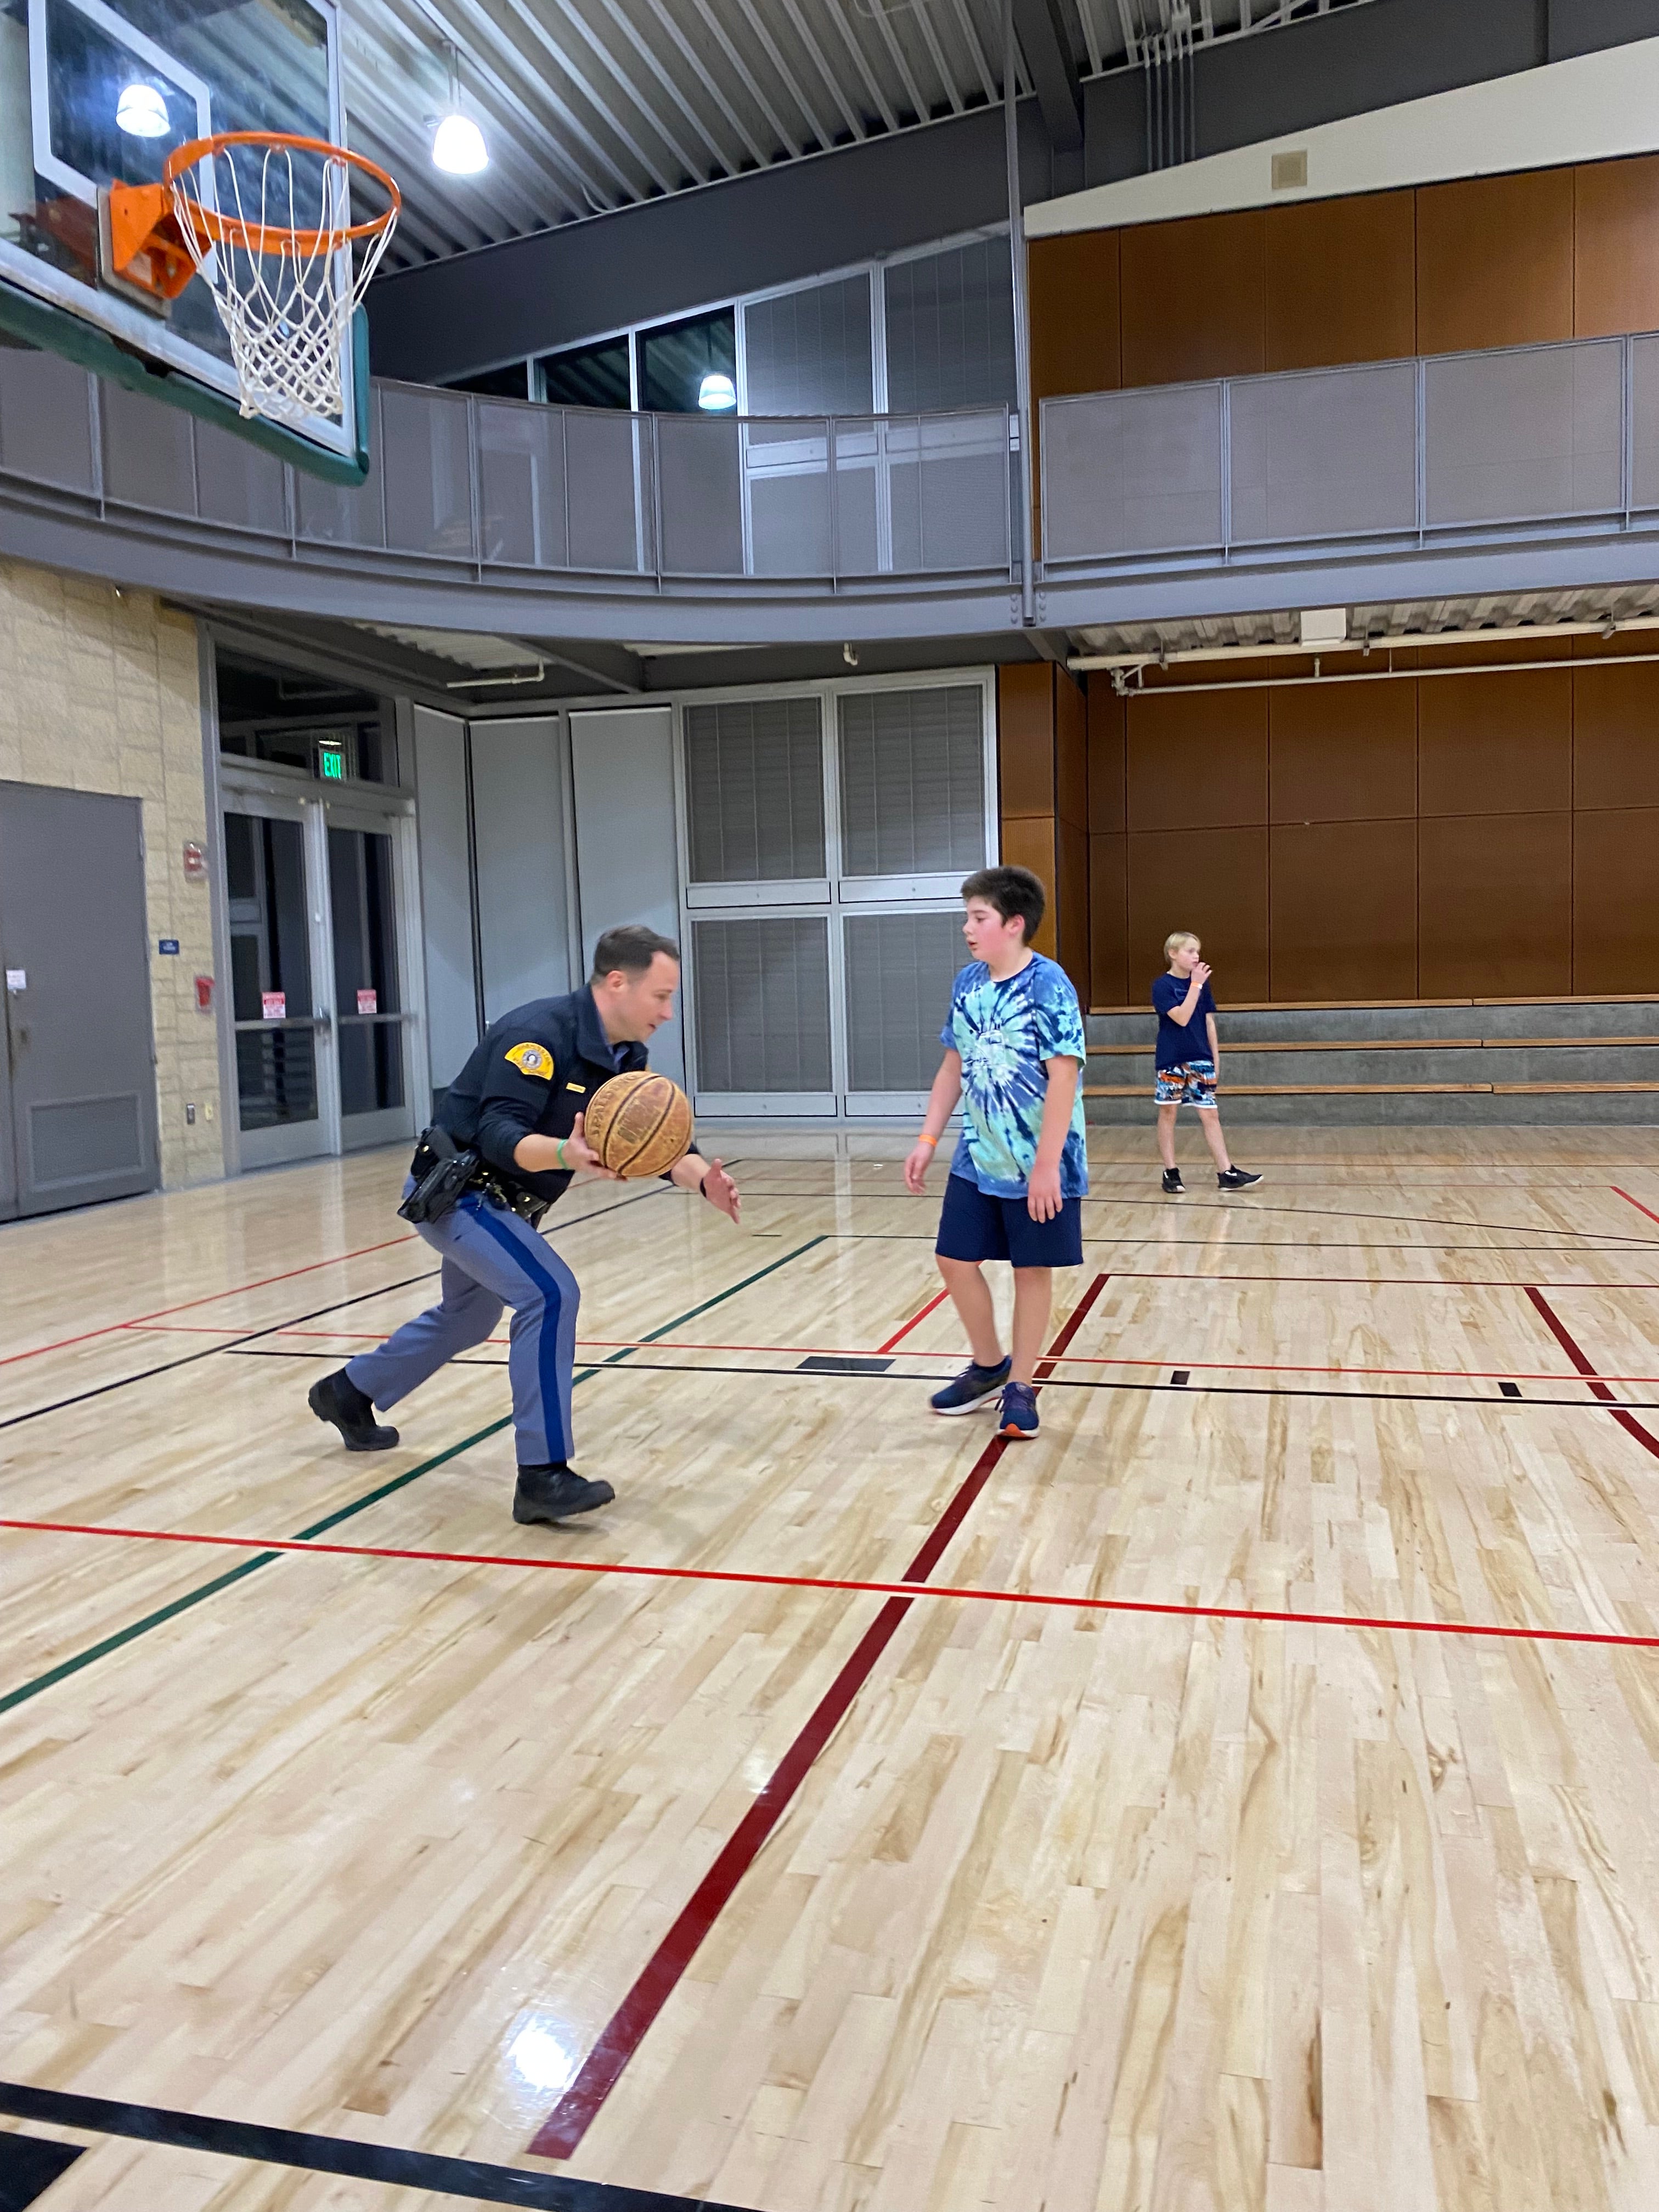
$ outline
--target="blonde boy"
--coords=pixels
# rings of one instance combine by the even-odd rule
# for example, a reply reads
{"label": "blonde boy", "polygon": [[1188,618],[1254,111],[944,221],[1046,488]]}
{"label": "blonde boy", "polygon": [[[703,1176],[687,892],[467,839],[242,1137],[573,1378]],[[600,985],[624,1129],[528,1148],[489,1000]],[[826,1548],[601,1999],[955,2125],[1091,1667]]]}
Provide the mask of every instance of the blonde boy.
{"label": "blonde boy", "polygon": [[1183,1102],[1200,1110],[1200,1127],[1216,1164],[1219,1189],[1241,1191],[1261,1181],[1261,1176],[1233,1166],[1222,1132],[1216,1094],[1218,1051],[1215,1001],[1210,988],[1211,969],[1202,959],[1200,940],[1190,932],[1176,931],[1165,939],[1166,972],[1152,986],[1152,1003],[1158,1018],[1155,1080],[1158,1146],[1164,1167],[1162,1190],[1167,1194],[1184,1194],[1184,1187],[1174,1153],[1177,1109]]}

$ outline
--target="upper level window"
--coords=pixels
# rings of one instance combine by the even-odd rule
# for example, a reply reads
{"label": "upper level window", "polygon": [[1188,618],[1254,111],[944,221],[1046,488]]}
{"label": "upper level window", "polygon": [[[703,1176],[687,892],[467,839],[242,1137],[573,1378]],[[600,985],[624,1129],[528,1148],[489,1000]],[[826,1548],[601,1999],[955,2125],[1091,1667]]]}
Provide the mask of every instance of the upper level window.
{"label": "upper level window", "polygon": [[629,337],[625,336],[543,357],[535,366],[541,380],[541,396],[550,405],[626,410],[632,406]]}
{"label": "upper level window", "polygon": [[732,412],[736,400],[736,311],[729,308],[639,333],[641,407],[647,411],[669,413]]}

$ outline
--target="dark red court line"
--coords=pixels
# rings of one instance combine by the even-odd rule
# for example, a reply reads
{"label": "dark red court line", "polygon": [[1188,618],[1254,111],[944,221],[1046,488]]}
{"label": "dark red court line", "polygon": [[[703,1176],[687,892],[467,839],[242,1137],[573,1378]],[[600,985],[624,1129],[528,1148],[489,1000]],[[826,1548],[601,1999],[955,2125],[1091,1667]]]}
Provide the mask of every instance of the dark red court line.
{"label": "dark red court line", "polygon": [[126,1329],[137,1328],[178,1313],[286,1280],[321,1267],[339,1264],[416,1239],[411,1235],[394,1237],[370,1246],[313,1262],[224,1291],[213,1292],[130,1320],[112,1323],[76,1335],[0,1357],[0,1367]]}
{"label": "dark red court line", "polygon": [[1606,1402],[1615,1420],[1652,1455],[1659,1459],[1659,1440],[1613,1399],[1613,1395],[1537,1288],[1528,1285],[1527,1295],[1595,1397]]}
{"label": "dark red court line", "polygon": [[[1339,1277],[1326,1275],[1255,1274],[1193,1270],[1130,1270],[1115,1267],[1110,1271],[1114,1280],[1249,1282],[1364,1287],[1376,1291],[1394,1289],[1454,1291],[1468,1288],[1523,1290],[1528,1286],[1516,1279],[1482,1279]],[[1659,1291],[1659,1282],[1631,1282],[1607,1283],[1586,1281],[1573,1283],[1545,1283],[1540,1288],[1559,1291]],[[1370,1248],[1382,1250],[1421,1252],[1428,1248],[1389,1246]],[[1451,1248],[1462,1250],[1479,1248]],[[1504,1256],[1501,1252],[1488,1256]]]}
{"label": "dark red court line", "polygon": [[1659,1223],[1659,1212],[1656,1212],[1620,1187],[1613,1186],[1615,1194],[1642,1212],[1650,1220]]}
{"label": "dark red court line", "polygon": [[[876,1348],[876,1357],[891,1351],[915,1328],[943,1303],[948,1295],[948,1291],[942,1289],[889,1339]],[[726,1349],[729,1347],[708,1347],[712,1349]]]}
{"label": "dark red court line", "polygon": [[[643,1969],[530,2147],[533,2154],[557,2158],[572,2155],[738,1884],[758,1855],[915,1601],[912,1595],[890,1595]],[[999,1436],[982,1451],[903,1576],[902,1584],[925,1583],[1008,1447],[1007,1440]],[[1063,1352],[1106,1285],[1105,1274],[1097,1276],[1053,1342],[1050,1357]],[[1050,1371],[1047,1359],[1037,1369],[1039,1378]]]}
{"label": "dark red court line", "polygon": [[917,1596],[1041,1608],[1413,1632],[1448,1636],[1659,1650],[1659,1635],[1454,1621],[1409,1617],[1364,1616],[1281,1609],[1091,1596],[979,1587],[766,1573],[762,1571],[373,1546],[0,1517],[0,1529],[276,1553],[428,1564],[495,1566],[593,1576],[898,1596],[907,1604]]}

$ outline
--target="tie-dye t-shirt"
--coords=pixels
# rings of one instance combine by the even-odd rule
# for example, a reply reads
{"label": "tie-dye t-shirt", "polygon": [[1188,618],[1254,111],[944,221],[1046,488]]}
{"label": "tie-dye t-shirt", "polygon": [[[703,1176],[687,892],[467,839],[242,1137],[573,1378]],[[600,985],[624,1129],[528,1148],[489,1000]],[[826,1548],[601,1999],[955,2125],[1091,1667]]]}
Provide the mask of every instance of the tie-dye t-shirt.
{"label": "tie-dye t-shirt", "polygon": [[[1086,1050],[1081,1011],[1074,988],[1061,967],[1034,953],[1025,968],[998,981],[982,962],[969,964],[955,978],[950,1013],[940,1042],[960,1054],[963,1064],[963,1129],[950,1171],[974,1182],[983,1194],[1001,1198],[1023,1199],[1034,1165],[1048,1083],[1045,1061],[1059,1056],[1085,1061]],[[1081,1197],[1088,1189],[1081,1075],[1060,1168],[1062,1198]]]}

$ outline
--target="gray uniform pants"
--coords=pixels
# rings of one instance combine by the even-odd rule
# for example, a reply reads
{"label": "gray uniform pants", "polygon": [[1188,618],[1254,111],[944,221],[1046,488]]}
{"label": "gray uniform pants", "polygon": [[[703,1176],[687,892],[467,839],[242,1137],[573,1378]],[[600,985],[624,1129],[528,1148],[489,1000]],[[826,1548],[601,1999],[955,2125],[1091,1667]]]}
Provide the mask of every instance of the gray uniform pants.
{"label": "gray uniform pants", "polygon": [[418,1235],[443,1257],[440,1303],[399,1328],[374,1352],[355,1357],[345,1368],[349,1381],[380,1408],[392,1407],[456,1354],[487,1340],[506,1306],[512,1309],[509,1359],[517,1461],[520,1467],[568,1461],[572,1449],[570,1403],[579,1291],[574,1276],[556,1253],[523,1218],[470,1191],[440,1220],[418,1224]]}

